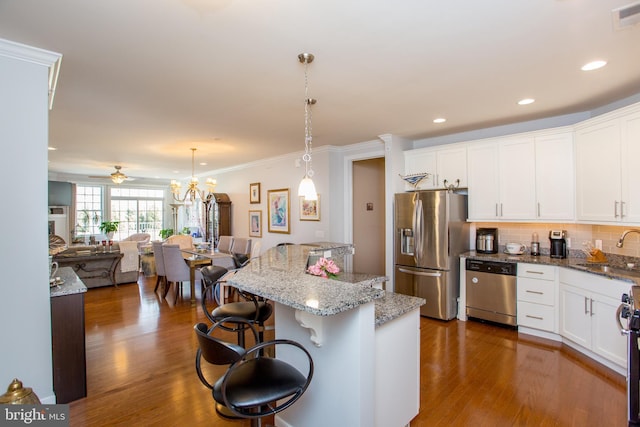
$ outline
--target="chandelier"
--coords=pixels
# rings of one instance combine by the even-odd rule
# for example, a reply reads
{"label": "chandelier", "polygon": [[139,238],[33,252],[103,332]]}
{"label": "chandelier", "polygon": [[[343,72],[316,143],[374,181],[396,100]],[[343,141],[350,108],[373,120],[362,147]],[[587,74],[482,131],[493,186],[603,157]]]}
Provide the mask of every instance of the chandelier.
{"label": "chandelier", "polygon": [[193,202],[198,198],[205,202],[210,200],[215,190],[216,180],[208,177],[205,183],[206,187],[206,191],[198,188],[198,179],[195,175],[195,154],[196,148],[191,148],[192,152],[192,175],[187,188],[183,196],[180,198],[181,184],[177,181],[172,179],[170,186],[173,197],[175,201],[182,203],[186,201]]}
{"label": "chandelier", "polygon": [[298,55],[299,61],[304,64],[305,82],[305,97],[304,101],[305,109],[305,152],[302,158],[305,164],[305,174],[299,185],[298,192],[298,196],[303,196],[305,200],[317,200],[318,196],[312,179],[314,172],[311,165],[312,157],[312,127],[311,106],[317,102],[316,99],[309,98],[308,93],[308,76],[307,72],[308,64],[314,61],[314,55],[309,53],[302,53]]}

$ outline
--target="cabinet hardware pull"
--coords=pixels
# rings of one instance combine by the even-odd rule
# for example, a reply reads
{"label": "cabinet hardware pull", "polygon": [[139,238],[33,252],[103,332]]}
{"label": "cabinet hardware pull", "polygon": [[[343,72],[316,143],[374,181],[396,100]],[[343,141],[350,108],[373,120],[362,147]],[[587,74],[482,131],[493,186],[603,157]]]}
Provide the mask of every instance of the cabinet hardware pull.
{"label": "cabinet hardware pull", "polygon": [[618,218],[618,201],[614,201],[614,218]]}
{"label": "cabinet hardware pull", "polygon": [[527,318],[530,318],[538,320],[545,320],[541,317],[529,315],[526,315]]}
{"label": "cabinet hardware pull", "polygon": [[504,204],[500,203],[500,216],[502,217],[504,215],[503,212],[503,205]]}
{"label": "cabinet hardware pull", "polygon": [[496,217],[500,216],[498,214],[498,203],[496,203],[495,206],[495,215]]}
{"label": "cabinet hardware pull", "polygon": [[535,274],[544,274],[544,272],[536,271],[526,270],[526,273]]}
{"label": "cabinet hardware pull", "polygon": [[536,291],[526,290],[527,293],[538,294],[538,295],[542,295],[545,293],[538,291]]}
{"label": "cabinet hardware pull", "polygon": [[586,297],[584,297],[584,310],[585,314],[589,314],[588,307],[588,298]]}
{"label": "cabinet hardware pull", "polygon": [[540,211],[540,204],[538,201],[537,206],[537,216],[539,217],[541,216]]}
{"label": "cabinet hardware pull", "polygon": [[620,203],[620,215],[621,219],[624,218],[625,214],[624,216],[624,207],[625,203],[626,202],[622,201]]}
{"label": "cabinet hardware pull", "polygon": [[593,304],[594,300],[592,299],[590,299],[590,316],[593,316],[594,314],[593,308]]}

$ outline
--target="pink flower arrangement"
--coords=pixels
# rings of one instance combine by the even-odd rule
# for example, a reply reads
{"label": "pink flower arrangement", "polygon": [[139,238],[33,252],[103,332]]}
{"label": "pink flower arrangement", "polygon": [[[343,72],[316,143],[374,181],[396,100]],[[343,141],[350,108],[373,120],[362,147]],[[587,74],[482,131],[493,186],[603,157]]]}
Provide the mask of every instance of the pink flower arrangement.
{"label": "pink flower arrangement", "polygon": [[340,268],[335,264],[333,260],[328,259],[324,258],[320,258],[314,265],[310,266],[307,270],[310,274],[326,278],[335,278],[340,271]]}

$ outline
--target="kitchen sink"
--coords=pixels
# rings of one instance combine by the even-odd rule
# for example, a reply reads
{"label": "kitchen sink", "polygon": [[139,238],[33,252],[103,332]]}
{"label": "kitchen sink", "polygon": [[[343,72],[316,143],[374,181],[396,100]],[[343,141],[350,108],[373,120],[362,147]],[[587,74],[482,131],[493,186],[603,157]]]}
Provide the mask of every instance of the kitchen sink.
{"label": "kitchen sink", "polygon": [[636,278],[640,278],[640,270],[633,268],[634,269],[628,268],[620,267],[603,264],[596,264],[582,263],[580,264],[576,264],[576,266],[584,268],[589,271],[598,272],[609,273],[613,275],[630,276]]}

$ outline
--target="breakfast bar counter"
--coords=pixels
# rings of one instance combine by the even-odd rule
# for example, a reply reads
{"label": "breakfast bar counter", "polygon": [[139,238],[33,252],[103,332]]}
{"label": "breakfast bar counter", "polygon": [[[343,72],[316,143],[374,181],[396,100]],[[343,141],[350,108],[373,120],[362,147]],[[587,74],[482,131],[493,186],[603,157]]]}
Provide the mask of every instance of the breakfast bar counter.
{"label": "breakfast bar counter", "polygon": [[[376,288],[387,278],[372,275],[340,272],[335,279],[322,278],[305,273],[308,260],[319,250],[323,257],[340,259],[353,248],[349,245],[320,243],[305,245],[289,245],[272,248],[243,268],[229,281],[230,285],[273,301],[275,305],[275,333],[277,339],[290,339],[301,343],[313,356],[315,371],[310,387],[298,402],[276,416],[276,424],[289,427],[340,426],[363,426],[398,427],[407,425],[419,410],[419,307],[425,303],[423,299],[396,294]],[[277,355],[305,372],[307,368],[302,361],[283,351]]]}

